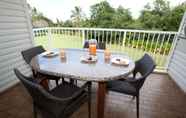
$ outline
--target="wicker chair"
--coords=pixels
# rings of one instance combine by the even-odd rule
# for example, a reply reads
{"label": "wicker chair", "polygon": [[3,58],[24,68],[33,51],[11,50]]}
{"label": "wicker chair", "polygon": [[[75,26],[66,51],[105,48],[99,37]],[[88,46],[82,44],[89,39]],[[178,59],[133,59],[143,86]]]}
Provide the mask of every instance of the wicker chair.
{"label": "wicker chair", "polygon": [[[133,72],[133,77],[130,77],[126,79],[123,79],[111,81],[107,83],[107,88],[108,90],[117,92],[133,96],[134,98],[136,97],[137,116],[137,118],[139,118],[139,96],[140,90],[144,83],[146,79],[153,71],[155,67],[155,64],[152,58],[147,54],[145,54],[140,60],[136,61],[135,66],[135,68]],[[141,77],[137,78],[136,75],[138,73],[142,74],[141,75]]]}
{"label": "wicker chair", "polygon": [[72,84],[66,82],[62,84],[61,84],[52,90],[50,91],[43,89],[43,87],[36,82],[34,81],[36,80],[30,77],[27,77],[20,73],[20,71],[16,69],[14,69],[14,71],[17,77],[22,83],[24,85],[28,92],[31,96],[33,100],[33,106],[34,118],[38,118],[37,117],[38,110],[40,112],[42,117],[45,118],[67,118],[71,116],[73,112],[74,112],[79,108],[86,102],[88,102],[88,117],[90,118],[91,116],[91,83],[89,82],[87,82],[81,87],[76,86]]}
{"label": "wicker chair", "polygon": [[[21,52],[24,59],[26,63],[30,65],[31,59],[35,56],[44,52],[45,52],[45,49],[41,46],[37,46],[23,51]],[[60,78],[58,77],[45,74],[37,72],[32,69],[33,75],[36,79],[40,79],[41,81],[46,80],[47,77],[49,80],[55,80],[56,81],[56,85],[60,84],[58,82]],[[64,81],[64,80],[62,77],[63,81]]]}

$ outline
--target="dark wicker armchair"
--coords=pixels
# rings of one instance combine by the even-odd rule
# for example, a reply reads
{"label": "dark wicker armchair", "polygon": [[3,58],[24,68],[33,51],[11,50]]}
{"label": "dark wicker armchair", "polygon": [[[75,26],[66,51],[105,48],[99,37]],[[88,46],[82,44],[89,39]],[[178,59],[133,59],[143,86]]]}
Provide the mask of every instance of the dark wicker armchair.
{"label": "dark wicker armchair", "polygon": [[[30,63],[33,57],[46,51],[45,50],[42,46],[37,46],[23,51],[21,52],[24,59],[27,64],[31,64]],[[34,77],[41,80],[45,80],[45,78],[47,78],[51,80],[55,80],[56,81],[56,85],[60,84],[58,82],[60,78],[55,76],[48,75],[41,73],[39,73],[35,71],[32,69],[33,75]],[[64,79],[63,80],[64,82]]]}
{"label": "dark wicker armchair", "polygon": [[35,83],[35,79],[28,77],[25,76],[18,71],[20,70],[14,69],[15,74],[25,87],[31,96],[33,100],[33,106],[34,118],[38,117],[37,116],[38,111],[40,112],[42,117],[45,118],[66,118],[70,117],[70,115],[78,109],[83,103],[88,102],[88,114],[89,118],[91,117],[91,83],[89,82],[86,83],[81,87],[76,86],[72,84],[66,82],[62,84],[61,84],[54,89],[50,91],[43,89],[43,87],[36,82]]}
{"label": "dark wicker armchair", "polygon": [[[137,116],[137,118],[139,118],[139,97],[140,89],[143,85],[146,79],[153,71],[155,67],[155,64],[152,58],[147,54],[145,54],[140,60],[136,61],[135,66],[135,68],[133,72],[133,77],[132,77],[125,79],[116,80],[108,82],[107,86],[108,90],[109,90],[121,93],[130,95],[134,97],[134,98],[136,97]],[[137,78],[136,75],[138,73],[142,74],[141,75],[141,77]]]}

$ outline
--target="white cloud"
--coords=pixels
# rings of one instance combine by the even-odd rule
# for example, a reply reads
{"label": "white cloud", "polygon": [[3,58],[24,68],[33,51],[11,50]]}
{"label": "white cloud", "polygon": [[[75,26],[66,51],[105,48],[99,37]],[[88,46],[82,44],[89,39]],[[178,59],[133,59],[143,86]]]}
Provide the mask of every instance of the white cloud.
{"label": "white cloud", "polygon": [[[46,16],[54,21],[57,19],[55,18],[57,18],[64,21],[70,18],[71,12],[74,8],[76,6],[80,6],[87,16],[88,16],[90,12],[89,11],[90,6],[96,3],[98,3],[104,0],[27,0],[30,5],[35,7],[40,11]],[[132,14],[135,18],[139,16],[140,12],[146,3],[147,4],[148,2],[152,3],[152,0],[107,0],[110,4],[112,6],[115,8],[116,8],[120,5],[121,5],[125,8],[129,8],[132,13]],[[167,0],[170,1],[170,6],[174,6],[181,3],[185,1],[186,0]]]}

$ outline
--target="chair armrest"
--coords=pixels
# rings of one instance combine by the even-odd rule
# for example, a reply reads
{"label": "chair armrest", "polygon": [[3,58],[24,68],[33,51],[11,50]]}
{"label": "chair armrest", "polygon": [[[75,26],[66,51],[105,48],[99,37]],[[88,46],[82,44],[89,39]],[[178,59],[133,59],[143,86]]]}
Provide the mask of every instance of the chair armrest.
{"label": "chair armrest", "polygon": [[135,79],[131,79],[127,78],[125,81],[132,83],[134,83],[138,81]]}
{"label": "chair armrest", "polygon": [[141,77],[137,79],[127,79],[126,81],[132,85],[136,88],[139,88],[141,81],[143,78]]}

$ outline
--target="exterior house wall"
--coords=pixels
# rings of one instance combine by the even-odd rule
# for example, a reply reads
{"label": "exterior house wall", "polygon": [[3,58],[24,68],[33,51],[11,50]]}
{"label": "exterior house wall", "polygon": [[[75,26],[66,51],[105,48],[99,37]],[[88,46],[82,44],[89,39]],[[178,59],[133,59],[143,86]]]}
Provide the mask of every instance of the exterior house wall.
{"label": "exterior house wall", "polygon": [[182,90],[186,93],[186,31],[185,33],[186,29],[186,12],[184,15],[181,23],[180,26],[177,37],[173,52],[171,57],[170,58],[170,62],[168,66],[168,73],[175,82],[179,85]]}
{"label": "exterior house wall", "polygon": [[30,18],[28,12],[26,0],[1,0],[0,3],[0,92],[1,92],[14,85],[18,82],[18,80],[15,76],[13,70],[15,67],[19,69],[24,73],[26,74],[30,74],[30,70],[28,66],[24,61],[22,57],[20,52],[25,49],[32,47],[33,45],[32,38],[33,40],[32,34],[32,30]]}

